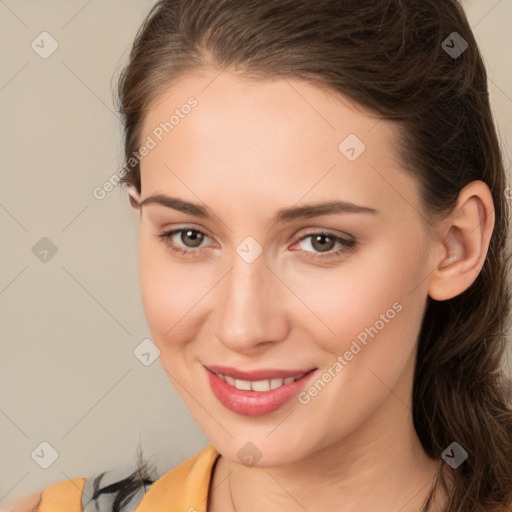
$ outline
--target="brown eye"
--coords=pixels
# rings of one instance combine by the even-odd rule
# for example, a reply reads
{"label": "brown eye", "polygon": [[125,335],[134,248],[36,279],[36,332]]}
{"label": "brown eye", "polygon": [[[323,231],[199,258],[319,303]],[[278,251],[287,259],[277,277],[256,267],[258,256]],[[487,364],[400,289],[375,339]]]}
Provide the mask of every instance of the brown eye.
{"label": "brown eye", "polygon": [[322,234],[318,234],[311,237],[311,245],[317,250],[321,252],[328,251],[333,248],[335,244],[335,240],[333,236]]}
{"label": "brown eye", "polygon": [[355,239],[345,239],[333,234],[322,232],[308,233],[300,239],[296,245],[301,249],[303,257],[313,260],[322,260],[326,261],[327,258],[339,258],[356,249],[357,243]]}
{"label": "brown eye", "polygon": [[188,256],[195,256],[206,247],[202,245],[206,237],[209,238],[205,233],[197,229],[191,228],[182,228],[171,231],[161,233],[157,235],[172,252]]}
{"label": "brown eye", "polygon": [[[197,230],[187,229],[189,230],[181,230],[181,234],[180,237],[181,241],[185,245],[189,247],[196,247],[200,246],[203,240],[205,235],[201,232]],[[189,244],[189,240],[192,242]]]}

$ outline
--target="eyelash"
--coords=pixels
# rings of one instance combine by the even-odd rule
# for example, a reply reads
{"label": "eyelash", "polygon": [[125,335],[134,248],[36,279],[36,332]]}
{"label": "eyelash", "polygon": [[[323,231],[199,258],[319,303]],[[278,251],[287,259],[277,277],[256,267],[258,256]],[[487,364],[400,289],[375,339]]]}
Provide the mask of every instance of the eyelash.
{"label": "eyelash", "polygon": [[[296,243],[300,242],[308,238],[318,235],[323,235],[333,239],[341,244],[341,247],[335,250],[334,249],[326,253],[316,253],[309,251],[302,251],[306,253],[304,257],[309,259],[320,260],[335,258],[354,251],[359,246],[355,240],[347,240],[330,233],[322,231],[318,232],[312,232],[300,238]],[[201,248],[189,249],[177,246],[171,242],[172,235],[187,231],[191,231],[198,233],[207,237],[208,235],[201,230],[189,227],[185,227],[175,230],[161,233],[157,235],[170,250],[174,253],[186,256],[195,257]]]}

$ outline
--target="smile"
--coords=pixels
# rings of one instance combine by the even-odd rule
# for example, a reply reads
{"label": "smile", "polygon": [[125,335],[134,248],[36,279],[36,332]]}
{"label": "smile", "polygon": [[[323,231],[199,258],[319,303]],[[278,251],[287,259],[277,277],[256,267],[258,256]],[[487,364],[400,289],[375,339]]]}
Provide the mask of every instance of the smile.
{"label": "smile", "polygon": [[210,388],[213,394],[224,407],[235,413],[247,416],[262,416],[276,411],[288,402],[302,390],[318,369],[300,370],[257,370],[249,372],[245,372],[231,368],[215,366],[205,367]]}
{"label": "smile", "polygon": [[305,372],[295,377],[279,378],[253,381],[247,380],[235,379],[229,375],[217,374],[217,375],[231,386],[241,390],[250,390],[258,392],[265,392],[270,390],[277,389],[284,385],[292,382],[301,378],[307,372]]}

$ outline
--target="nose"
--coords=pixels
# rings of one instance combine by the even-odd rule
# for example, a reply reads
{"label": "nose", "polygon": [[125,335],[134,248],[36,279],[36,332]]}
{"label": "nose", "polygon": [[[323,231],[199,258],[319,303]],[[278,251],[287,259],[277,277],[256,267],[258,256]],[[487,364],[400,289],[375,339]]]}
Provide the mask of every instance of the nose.
{"label": "nose", "polygon": [[283,293],[286,293],[286,288],[268,267],[263,253],[255,261],[248,263],[235,253],[232,260],[232,268],[221,284],[221,292],[218,297],[219,302],[215,309],[217,332],[217,338],[226,346],[233,351],[250,355],[258,352],[285,339],[288,333],[289,327]]}

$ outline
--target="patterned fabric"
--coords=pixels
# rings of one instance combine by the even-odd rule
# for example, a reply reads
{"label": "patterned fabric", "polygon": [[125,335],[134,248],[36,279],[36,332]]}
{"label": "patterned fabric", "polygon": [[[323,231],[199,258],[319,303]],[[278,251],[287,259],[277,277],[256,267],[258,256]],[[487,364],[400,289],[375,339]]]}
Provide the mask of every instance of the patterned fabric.
{"label": "patterned fabric", "polygon": [[[208,446],[178,466],[169,471],[149,486],[142,488],[135,494],[127,505],[125,512],[207,512],[207,501],[212,473],[220,455],[213,445]],[[94,477],[90,478],[78,478],[57,482],[43,489],[41,502],[34,512],[106,512],[111,510],[114,495],[101,494],[96,500],[91,500],[94,493]],[[115,470],[103,474],[99,484],[101,488],[128,477]]]}
{"label": "patterned fabric", "polygon": [[[84,512],[103,512],[112,510],[112,505],[116,494],[109,494],[105,493],[92,500],[94,493],[94,482],[95,478],[91,477],[86,479],[81,498],[81,504]],[[99,481],[98,487],[102,488],[125,478],[129,475],[120,474],[116,469],[105,473]],[[135,512],[136,508],[141,501],[150,486],[146,485],[143,489],[142,486],[131,499],[123,510],[123,512]]]}

